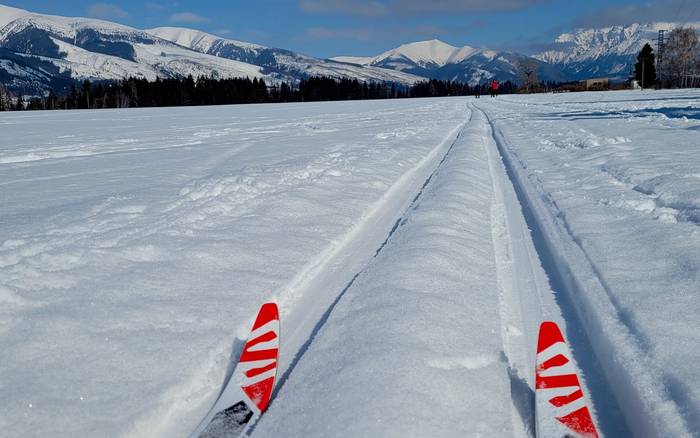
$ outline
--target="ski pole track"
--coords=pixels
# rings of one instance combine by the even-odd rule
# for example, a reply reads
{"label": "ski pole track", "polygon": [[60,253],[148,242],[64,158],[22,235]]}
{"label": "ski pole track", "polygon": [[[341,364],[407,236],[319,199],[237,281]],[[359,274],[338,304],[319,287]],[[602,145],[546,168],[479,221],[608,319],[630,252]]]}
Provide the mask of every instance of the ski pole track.
{"label": "ski pole track", "polygon": [[[423,192],[443,166],[469,121],[468,120],[452,130],[443,142],[431,151],[418,165],[406,172],[402,178],[373,206],[365,217],[344,236],[340,243],[324,251],[281,290],[288,291],[277,298],[283,313],[288,319],[294,317],[294,307],[285,306],[285,301],[292,300],[298,296],[307,301],[313,300],[312,294],[302,293],[304,289],[316,289],[315,283],[322,287],[328,284],[327,278],[342,262],[335,259],[352,257],[353,250],[347,251],[347,247],[352,247],[354,242],[365,237],[367,226],[381,225],[375,216],[384,214],[386,204],[392,204],[392,198],[406,198],[403,202],[399,199],[400,212],[391,227],[380,242],[352,276],[334,297],[332,301],[322,312],[319,318],[314,323],[307,306],[297,306],[303,309],[307,316],[302,318],[302,323],[285,339],[285,343],[295,345],[288,338],[298,337],[310,326],[310,331],[301,344],[295,351],[289,363],[279,367],[282,372],[274,389],[270,405],[274,405],[275,397],[284,386],[297,365],[344,295],[362,273],[371,259],[376,258],[391,239],[394,234],[406,220],[411,210],[417,208]],[[257,420],[247,431],[246,436],[253,435],[257,425]],[[430,171],[424,179],[417,179],[414,174],[426,174],[426,170]],[[417,185],[417,191],[409,189]],[[364,243],[364,248],[372,243]],[[408,196],[411,192],[416,194]]]}
{"label": "ski pole track", "polygon": [[[591,387],[591,394],[596,404],[603,434],[616,426],[628,427],[635,436],[661,437],[666,436],[692,436],[679,407],[666,391],[664,373],[650,359],[634,331],[625,321],[598,271],[583,247],[567,225],[565,217],[553,201],[525,171],[526,165],[520,161],[498,129],[495,121],[485,110],[478,108],[486,116],[493,131],[493,136],[534,238],[537,250],[553,286],[558,303],[566,318],[568,335],[576,358],[585,365],[582,372],[600,374],[605,384]],[[607,391],[612,391],[616,399],[611,412],[601,412],[601,405],[606,403]],[[627,425],[615,424],[613,416],[618,409],[624,416]],[[594,379],[587,379],[589,386]],[[593,357],[587,357],[588,350]]]}

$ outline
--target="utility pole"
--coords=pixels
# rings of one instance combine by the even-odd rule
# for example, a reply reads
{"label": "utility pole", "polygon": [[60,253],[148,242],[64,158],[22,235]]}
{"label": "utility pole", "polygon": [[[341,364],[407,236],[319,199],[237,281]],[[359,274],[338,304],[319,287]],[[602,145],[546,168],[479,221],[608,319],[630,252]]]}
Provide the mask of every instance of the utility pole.
{"label": "utility pole", "polygon": [[662,85],[662,70],[664,54],[665,44],[665,30],[659,30],[657,45],[656,68],[657,82],[660,88]]}

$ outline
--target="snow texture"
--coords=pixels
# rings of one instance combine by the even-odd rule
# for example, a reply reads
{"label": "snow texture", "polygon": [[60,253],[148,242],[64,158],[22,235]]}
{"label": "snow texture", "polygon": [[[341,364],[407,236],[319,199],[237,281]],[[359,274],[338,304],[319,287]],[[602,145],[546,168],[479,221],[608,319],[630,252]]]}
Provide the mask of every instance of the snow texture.
{"label": "snow texture", "polygon": [[382,240],[395,221],[394,212],[409,201],[450,133],[464,121],[464,101],[458,100],[398,101],[86,112],[6,113],[0,117],[3,140],[0,152],[0,224],[0,346],[3,351],[0,409],[0,423],[9,437],[27,434],[73,436],[98,435],[185,436],[197,423],[216,397],[237,337],[244,337],[261,302],[276,296],[282,307],[282,338],[290,346],[293,323],[290,314],[314,317],[313,308],[325,310],[329,300],[306,294],[306,282],[325,269],[331,255],[345,256],[337,277],[364,261],[346,248],[358,246],[369,255],[378,248],[377,237],[363,243],[363,237],[379,234]]}
{"label": "snow texture", "polygon": [[477,100],[463,98],[186,108],[0,114],[0,200],[0,348],[3,352],[0,380],[0,426],[7,436],[187,436],[213,405],[261,303],[271,299],[281,306],[281,344],[278,381],[271,407],[253,428],[252,436],[328,437],[337,436],[534,436],[534,370],[537,329],[542,320],[558,321],[568,341],[591,410],[604,436],[691,437],[700,433],[699,311],[700,233],[699,91],[671,91],[512,96]]}

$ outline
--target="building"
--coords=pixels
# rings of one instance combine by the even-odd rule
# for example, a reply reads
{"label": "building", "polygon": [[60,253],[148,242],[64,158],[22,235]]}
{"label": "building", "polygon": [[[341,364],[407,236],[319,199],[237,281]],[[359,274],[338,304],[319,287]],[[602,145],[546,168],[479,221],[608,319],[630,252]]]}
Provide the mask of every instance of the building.
{"label": "building", "polygon": [[580,80],[581,85],[587,90],[608,90],[610,83],[609,78],[593,78],[581,81]]}

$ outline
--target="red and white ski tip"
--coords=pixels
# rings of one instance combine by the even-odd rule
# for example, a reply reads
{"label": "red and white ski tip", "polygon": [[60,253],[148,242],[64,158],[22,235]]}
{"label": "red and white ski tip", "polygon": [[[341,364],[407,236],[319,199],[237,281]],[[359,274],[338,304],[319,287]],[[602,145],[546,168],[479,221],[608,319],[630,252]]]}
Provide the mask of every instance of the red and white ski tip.
{"label": "red and white ski tip", "polygon": [[237,377],[243,391],[259,414],[265,411],[269,403],[276,376],[279,347],[279,315],[277,305],[273,303],[266,303],[261,307],[248,340],[244,347],[233,377]]}
{"label": "red and white ski tip", "polygon": [[260,309],[234,371],[213,407],[191,436],[191,438],[204,437],[233,436],[245,433],[247,426],[268,408],[275,382],[278,361],[280,328],[278,306],[274,303],[265,303]]}
{"label": "red and white ski tip", "polygon": [[561,438],[565,437],[598,438],[599,435],[581,386],[576,367],[572,361],[572,355],[560,329],[555,322],[548,321],[541,324],[539,334],[537,347],[536,394],[537,436],[545,438]]}

